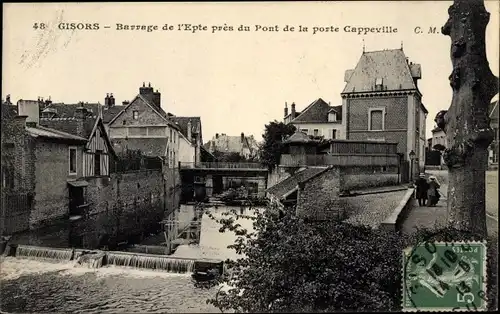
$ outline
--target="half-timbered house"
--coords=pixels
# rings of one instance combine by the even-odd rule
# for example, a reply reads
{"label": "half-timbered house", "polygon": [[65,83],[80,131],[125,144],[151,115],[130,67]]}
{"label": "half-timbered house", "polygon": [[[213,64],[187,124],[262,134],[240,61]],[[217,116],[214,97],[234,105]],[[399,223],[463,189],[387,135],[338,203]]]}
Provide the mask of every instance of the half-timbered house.
{"label": "half-timbered house", "polygon": [[[109,176],[111,171],[111,166],[116,155],[103,123],[102,116],[99,112],[94,113],[83,107],[79,107],[74,110],[75,112],[74,116],[62,117],[40,118],[40,125],[59,130],[88,139],[84,151],[82,159],[82,177],[90,177]],[[75,105],[66,105],[70,107]]]}

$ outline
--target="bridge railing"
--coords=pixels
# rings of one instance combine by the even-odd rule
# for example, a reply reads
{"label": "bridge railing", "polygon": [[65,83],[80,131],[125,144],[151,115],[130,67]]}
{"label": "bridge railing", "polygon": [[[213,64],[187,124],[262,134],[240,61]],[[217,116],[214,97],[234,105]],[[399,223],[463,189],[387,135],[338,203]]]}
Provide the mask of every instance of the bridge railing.
{"label": "bridge railing", "polygon": [[200,162],[196,163],[192,162],[180,162],[180,168],[185,169],[193,168],[214,169],[255,169],[264,170],[267,168],[260,163],[254,162]]}

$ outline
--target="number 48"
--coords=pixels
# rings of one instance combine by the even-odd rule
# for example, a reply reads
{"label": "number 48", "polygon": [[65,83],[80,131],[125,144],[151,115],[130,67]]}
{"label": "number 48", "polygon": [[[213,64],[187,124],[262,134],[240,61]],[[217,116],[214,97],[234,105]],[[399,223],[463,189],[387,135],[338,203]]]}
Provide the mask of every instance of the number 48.
{"label": "number 48", "polygon": [[45,29],[46,27],[47,26],[43,23],[34,23],[33,28],[36,29]]}

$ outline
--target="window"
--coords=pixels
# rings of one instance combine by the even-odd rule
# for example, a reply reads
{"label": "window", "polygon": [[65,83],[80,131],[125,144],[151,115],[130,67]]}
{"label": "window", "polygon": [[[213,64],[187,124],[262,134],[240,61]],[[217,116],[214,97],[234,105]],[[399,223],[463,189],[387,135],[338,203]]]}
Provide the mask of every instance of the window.
{"label": "window", "polygon": [[4,166],[2,166],[2,188],[14,189],[14,172],[11,164]]}
{"label": "window", "polygon": [[369,110],[368,123],[369,130],[374,131],[380,131],[384,130],[385,116],[385,108],[370,108]]}
{"label": "window", "polygon": [[308,134],[308,129],[301,129],[301,133],[302,132],[306,134]]}
{"label": "window", "polygon": [[330,129],[330,138],[332,139],[336,139],[336,131],[338,130],[334,129]]}
{"label": "window", "polygon": [[314,134],[313,132],[314,136],[318,136],[319,134],[319,130],[317,129],[315,129],[313,130]]}
{"label": "window", "polygon": [[170,129],[170,142],[172,142],[172,129]]}
{"label": "window", "polygon": [[138,119],[138,113],[139,115],[138,111],[133,111],[133,119],[136,120]]}
{"label": "window", "polygon": [[101,174],[101,155],[102,151],[98,150],[97,150],[94,156],[94,176],[100,176]]}
{"label": "window", "polygon": [[69,150],[69,174],[76,174],[77,172],[77,151],[75,147],[70,147]]}
{"label": "window", "polygon": [[337,113],[332,111],[332,113],[331,111],[328,115],[328,121],[331,122],[336,122],[337,120]]}

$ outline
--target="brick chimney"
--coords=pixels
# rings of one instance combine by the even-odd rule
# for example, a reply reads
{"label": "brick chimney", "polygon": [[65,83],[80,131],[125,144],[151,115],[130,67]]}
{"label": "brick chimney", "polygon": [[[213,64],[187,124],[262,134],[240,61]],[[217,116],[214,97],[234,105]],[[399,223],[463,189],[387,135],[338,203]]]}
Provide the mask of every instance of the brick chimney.
{"label": "brick chimney", "polygon": [[153,93],[153,98],[152,100],[154,104],[157,108],[161,108],[161,94],[157,89],[156,92]]}
{"label": "brick chimney", "polygon": [[110,93],[109,99],[109,103],[110,107],[111,107],[115,105],[115,97],[114,99],[113,93]]}
{"label": "brick chimney", "polygon": [[217,139],[219,138],[219,134],[217,132],[215,135],[216,140]]}
{"label": "brick chimney", "polygon": [[190,119],[187,124],[187,139],[190,141],[192,141],[192,123]]}
{"label": "brick chimney", "polygon": [[288,111],[287,102],[285,102],[284,115],[285,119],[288,115]]}
{"label": "brick chimney", "polygon": [[153,88],[151,87],[151,83],[148,84],[148,87],[146,87],[144,82],[143,81],[143,85],[139,90],[140,95],[144,97],[147,100],[153,105],[156,106],[155,102],[154,101],[154,93],[155,95]]}
{"label": "brick chimney", "polygon": [[291,119],[293,120],[296,116],[296,111],[295,106],[296,106],[294,102],[293,102],[291,106]]}
{"label": "brick chimney", "polygon": [[110,103],[109,98],[110,100],[109,93],[106,93],[105,102],[104,100],[104,105],[107,109],[108,108],[110,107]]}
{"label": "brick chimney", "polygon": [[243,132],[241,134],[241,143],[243,143],[245,138],[245,136]]}

